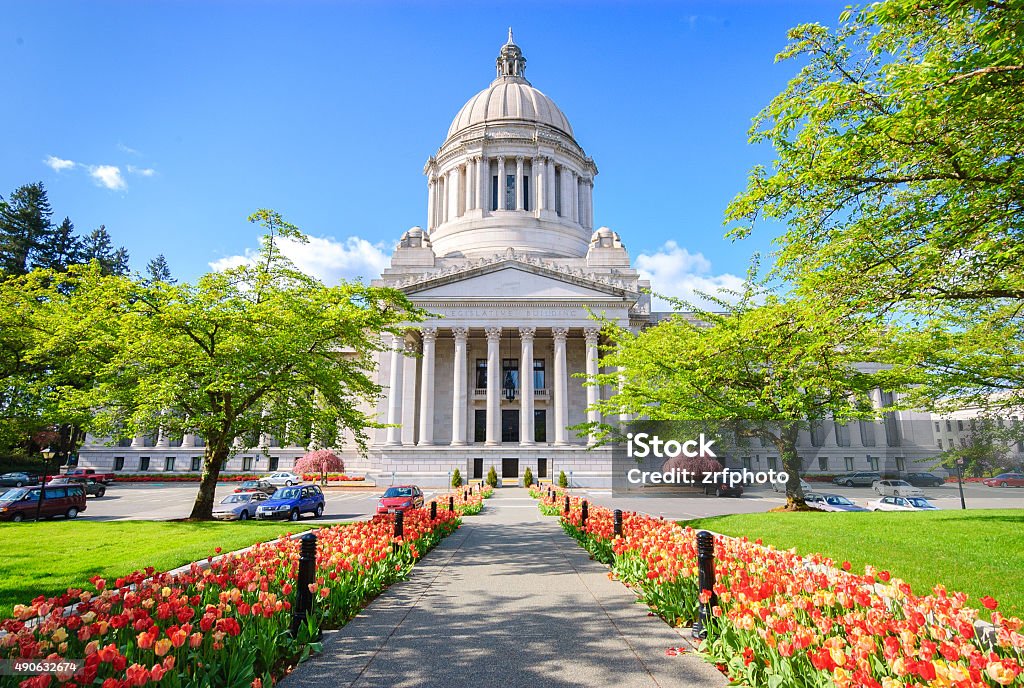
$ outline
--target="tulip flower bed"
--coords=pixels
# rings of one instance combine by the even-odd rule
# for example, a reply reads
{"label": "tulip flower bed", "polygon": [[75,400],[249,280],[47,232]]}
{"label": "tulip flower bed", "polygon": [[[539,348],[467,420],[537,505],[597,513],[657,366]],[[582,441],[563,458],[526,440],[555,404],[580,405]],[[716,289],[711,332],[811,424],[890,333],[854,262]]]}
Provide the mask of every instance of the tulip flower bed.
{"label": "tulip flower bed", "polygon": [[94,577],[92,590],[69,589],[65,594],[15,606],[14,617],[0,622],[0,657],[30,659],[84,658],[84,665],[75,676],[40,675],[20,681],[21,688],[95,685],[104,688],[126,688],[130,686],[194,686],[208,688],[250,688],[270,684],[296,662],[318,647],[315,641],[320,629],[342,625],[381,590],[407,574],[415,562],[459,525],[458,514],[441,509],[431,521],[429,511],[420,509],[404,513],[404,536],[393,551],[394,516],[380,515],[369,521],[318,530],[313,610],[295,638],[289,637],[290,610],[297,578],[299,542],[291,538],[257,545],[241,556],[227,555],[211,562],[207,569],[194,563],[187,572],[172,575],[147,569],[112,582]]}
{"label": "tulip flower bed", "polygon": [[[803,557],[743,539],[715,536],[716,607],[707,625],[708,636],[701,648],[733,681],[754,687],[861,688],[1024,686],[1024,638],[1021,620],[992,613],[994,630],[981,636],[976,629],[977,610],[967,606],[966,594],[950,592],[937,585],[930,595],[914,595],[909,585],[886,572],[868,568],[862,576],[835,566],[831,560],[817,555]],[[623,514],[623,537],[614,539],[612,511],[591,505],[585,528],[581,528],[580,500],[572,497],[570,513],[562,518],[562,527],[596,558],[611,565],[616,576],[639,593],[651,608],[674,626],[691,623],[711,593],[698,589],[695,530],[629,511]],[[992,610],[997,602],[988,596],[980,601]]]}
{"label": "tulip flower bed", "polygon": [[[176,474],[154,473],[146,473],[144,474],[116,474],[116,482],[121,483],[198,483],[202,476],[198,473]],[[218,478],[218,482],[239,482],[249,480],[256,480],[261,478],[266,474],[229,474],[221,473]],[[328,482],[340,482],[365,481],[365,476],[349,476],[342,474],[328,474]],[[322,477],[318,474],[304,474],[301,479],[307,482],[319,482]]]}
{"label": "tulip flower bed", "polygon": [[535,486],[530,488],[529,493],[531,497],[539,500],[538,507],[543,515],[556,516],[563,514],[565,492],[562,488],[554,487],[551,488],[553,497],[548,499],[548,488],[543,488]]}
{"label": "tulip flower bed", "polygon": [[[329,473],[327,476],[328,483],[333,482],[341,482],[364,481],[366,477],[362,476],[350,476],[338,473]],[[308,482],[319,482],[322,476],[319,474],[302,474],[302,480]]]}
{"label": "tulip flower bed", "polygon": [[493,495],[494,488],[488,485],[481,487],[474,487],[473,492],[464,498],[462,494],[470,488],[466,488],[437,496],[435,500],[439,502],[439,506],[447,506],[450,497],[454,497],[454,507],[456,512],[462,516],[478,515],[482,512],[483,506],[483,501]]}

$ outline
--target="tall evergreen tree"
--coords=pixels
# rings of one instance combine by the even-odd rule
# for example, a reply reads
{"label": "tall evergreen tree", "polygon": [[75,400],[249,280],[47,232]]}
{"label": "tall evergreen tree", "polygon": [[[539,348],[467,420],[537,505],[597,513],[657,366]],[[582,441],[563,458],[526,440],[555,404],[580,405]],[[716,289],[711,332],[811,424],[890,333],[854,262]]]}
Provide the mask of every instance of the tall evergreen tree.
{"label": "tall evergreen tree", "polygon": [[84,248],[82,239],[75,235],[75,229],[69,218],[65,217],[63,221],[53,230],[48,242],[40,246],[38,251],[32,263],[32,267],[37,267],[51,269],[62,272],[66,271],[69,266],[84,262]]}
{"label": "tall evergreen tree", "polygon": [[51,219],[52,211],[44,185],[39,182],[24,185],[12,192],[8,201],[0,206],[0,272],[7,276],[24,274],[30,269],[32,260],[41,247],[49,243],[53,229]]}
{"label": "tall evergreen tree", "polygon": [[147,264],[146,268],[151,282],[163,282],[169,284],[174,284],[178,281],[173,278],[167,262],[163,254],[160,254]]}
{"label": "tall evergreen tree", "polygon": [[129,255],[124,246],[115,250],[111,238],[103,224],[83,240],[83,260],[88,261],[94,259],[98,261],[104,275],[127,275]]}

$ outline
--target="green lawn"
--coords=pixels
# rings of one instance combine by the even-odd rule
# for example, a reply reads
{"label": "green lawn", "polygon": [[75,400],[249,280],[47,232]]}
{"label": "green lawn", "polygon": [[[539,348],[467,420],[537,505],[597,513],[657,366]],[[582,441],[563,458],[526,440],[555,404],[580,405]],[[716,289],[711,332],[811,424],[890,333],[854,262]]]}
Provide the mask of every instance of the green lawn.
{"label": "green lawn", "polygon": [[685,521],[680,523],[733,536],[746,536],[783,549],[796,548],[801,554],[819,552],[839,562],[850,561],[855,572],[862,572],[865,563],[886,570],[910,583],[916,594],[928,593],[939,582],[949,589],[968,593],[971,605],[980,609],[987,619],[988,613],[978,601],[987,593],[1000,602],[999,610],[1006,615],[1024,617],[1024,588],[1021,584],[1021,573],[1024,569],[1024,510],[997,510],[948,511],[925,513],[896,512],[858,513],[770,513],[734,515]]}
{"label": "green lawn", "polygon": [[52,596],[72,587],[88,588],[90,576],[99,575],[112,582],[115,578],[149,566],[163,571],[214,555],[214,547],[221,547],[225,552],[246,547],[257,542],[273,540],[285,533],[307,530],[310,526],[288,522],[179,522],[123,521],[113,522],[55,521],[38,523],[0,524],[0,618],[9,616],[14,604],[24,604],[40,594]]}

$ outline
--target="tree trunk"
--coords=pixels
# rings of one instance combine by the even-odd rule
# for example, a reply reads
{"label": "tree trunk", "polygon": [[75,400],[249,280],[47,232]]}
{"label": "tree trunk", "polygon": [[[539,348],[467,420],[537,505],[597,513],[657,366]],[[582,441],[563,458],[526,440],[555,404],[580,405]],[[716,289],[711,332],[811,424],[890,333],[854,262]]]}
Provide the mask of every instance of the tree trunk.
{"label": "tree trunk", "polygon": [[215,492],[221,468],[228,455],[228,444],[222,439],[207,443],[199,488],[192,511],[189,517],[190,520],[212,520],[212,514],[215,498]]}
{"label": "tree trunk", "polygon": [[783,424],[780,434],[775,443],[781,457],[783,469],[788,475],[786,486],[787,503],[785,510],[803,510],[808,508],[805,501],[802,487],[800,483],[801,461],[796,448],[796,441],[798,436],[799,428],[796,424]]}

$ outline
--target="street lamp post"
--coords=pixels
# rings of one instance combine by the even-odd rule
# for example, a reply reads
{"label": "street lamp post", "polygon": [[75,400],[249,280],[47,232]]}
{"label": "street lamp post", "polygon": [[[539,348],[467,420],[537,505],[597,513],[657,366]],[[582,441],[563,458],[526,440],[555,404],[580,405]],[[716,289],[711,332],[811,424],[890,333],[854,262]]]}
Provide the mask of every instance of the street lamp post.
{"label": "street lamp post", "polygon": [[52,447],[49,447],[41,452],[43,457],[45,460],[44,469],[39,488],[39,497],[37,503],[36,521],[41,521],[41,511],[48,470],[51,460],[56,454]]}
{"label": "street lamp post", "polygon": [[958,487],[962,510],[966,510],[966,507],[963,489],[963,467],[964,461],[963,457],[958,457],[955,462],[957,468],[958,482]]}

